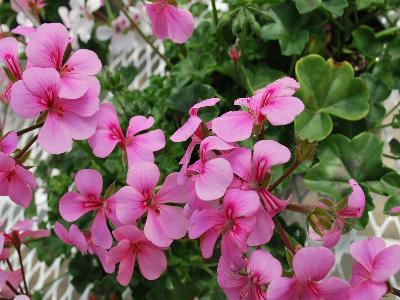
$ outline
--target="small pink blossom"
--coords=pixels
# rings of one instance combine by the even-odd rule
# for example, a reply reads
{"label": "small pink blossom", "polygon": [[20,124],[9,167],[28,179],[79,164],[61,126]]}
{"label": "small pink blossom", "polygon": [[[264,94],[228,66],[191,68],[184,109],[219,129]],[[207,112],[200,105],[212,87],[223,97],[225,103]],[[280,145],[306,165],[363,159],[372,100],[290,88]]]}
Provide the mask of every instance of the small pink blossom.
{"label": "small pink blossom", "polygon": [[187,221],[183,214],[183,210],[181,207],[169,205],[171,203],[186,203],[187,191],[185,186],[179,186],[177,183],[177,173],[173,173],[168,176],[158,192],[154,193],[159,180],[160,174],[157,166],[150,162],[143,162],[132,165],[128,171],[127,182],[129,186],[123,188],[115,194],[116,204],[116,211],[117,217],[122,224],[131,224],[142,216],[147,213],[147,216],[144,228],[144,234],[152,243],[160,247],[166,247],[170,245],[172,241],[184,237],[187,231]]}
{"label": "small pink blossom", "polygon": [[272,167],[278,165],[283,164],[289,161],[291,154],[289,149],[283,145],[272,140],[263,140],[255,143],[253,153],[248,148],[238,148],[223,156],[229,161],[235,175],[231,188],[241,189],[245,191],[259,196],[262,201],[267,212],[271,217],[283,210],[288,204],[289,200],[281,200],[275,196],[268,190],[268,186],[265,182],[266,177],[270,175]]}
{"label": "small pink blossom", "polygon": [[387,292],[387,288],[386,281],[395,274],[400,271],[400,245],[395,245],[387,247],[383,239],[375,237],[361,241],[355,242],[350,246],[350,252],[355,260],[353,266],[352,277],[350,282],[352,286],[350,300],[362,300],[366,299],[371,300],[377,300],[382,298]]}
{"label": "small pink blossom", "polygon": [[9,196],[11,200],[22,207],[26,208],[30,205],[32,198],[32,189],[35,189],[37,187],[35,178],[33,174],[28,170],[19,165],[13,158],[2,153],[0,153],[0,196]]}
{"label": "small pink blossom", "polygon": [[65,229],[61,223],[57,222],[56,222],[54,227],[54,231],[57,236],[65,243],[69,245],[74,246],[82,253],[86,253],[87,251],[87,243],[84,235],[75,224],[72,224],[69,230]]}
{"label": "small pink blossom", "polygon": [[174,42],[179,44],[184,43],[192,36],[194,28],[194,20],[192,14],[188,10],[182,9],[168,3],[168,0],[156,0],[155,2],[146,4],[147,13],[151,21],[153,32],[157,37],[163,40],[169,38]]}
{"label": "small pink blossom", "polygon": [[148,240],[143,232],[133,225],[126,225],[120,227],[113,231],[114,236],[118,242],[117,246],[110,249],[108,258],[107,259],[109,263],[119,263],[119,269],[117,277],[117,281],[122,285],[127,286],[132,278],[135,263],[137,258],[140,271],[145,278],[149,280],[154,280],[160,277],[162,273],[166,270],[167,262],[166,257],[162,249],[154,245]]}
{"label": "small pink blossom", "polygon": [[52,154],[59,154],[67,151],[72,145],[72,140],[83,140],[88,138],[94,134],[96,126],[96,119],[95,115],[99,106],[99,101],[100,85],[96,78],[86,78],[90,83],[89,87],[83,96],[77,99],[72,99],[62,98],[60,95],[61,82],[60,77],[56,70],[49,68],[41,68],[31,67],[24,72],[21,80],[15,83],[12,88],[11,107],[16,114],[23,118],[31,119],[36,118],[42,113],[47,113],[46,118],[43,126],[40,130],[38,140],[41,147],[48,152]]}
{"label": "small pink blossom", "polygon": [[241,105],[248,109],[247,111],[230,111],[217,118],[212,121],[212,130],[221,138],[228,142],[242,141],[251,137],[254,128],[260,130],[266,120],[273,126],[284,125],[293,122],[294,118],[304,110],[304,105],[300,99],[292,96],[300,86],[293,78],[285,77],[274,82],[268,85],[262,90],[257,92],[252,97],[237,99],[234,105]]}
{"label": "small pink blossom", "polygon": [[204,209],[194,211],[189,221],[189,229],[188,234],[190,239],[195,239],[200,238],[201,249],[203,257],[210,258],[213,252],[214,246],[219,236],[223,235],[221,244],[223,254],[233,251],[238,251],[245,252],[247,249],[247,240],[256,223],[256,219],[255,215],[260,205],[256,194],[252,194],[239,190],[228,190],[225,195],[222,208],[212,209]]}
{"label": "small pink blossom", "polygon": [[24,36],[28,38],[32,37],[37,31],[37,29],[32,27],[21,25],[19,25],[11,31],[12,33]]}
{"label": "small pink blossom", "polygon": [[252,252],[248,260],[241,258],[234,260],[229,259],[227,256],[222,255],[219,261],[217,270],[218,276],[218,282],[221,288],[223,289],[229,300],[236,300],[240,299],[247,300],[267,300],[265,286],[275,279],[280,277],[282,273],[281,263],[265,250],[257,250]]}
{"label": "small pink blossom", "polygon": [[3,299],[16,299],[18,298],[14,298],[15,294],[6,284],[7,280],[15,290],[18,290],[20,282],[22,281],[22,275],[21,270],[11,271],[6,271],[0,270],[0,297]]}
{"label": "small pink blossom", "polygon": [[224,158],[217,155],[214,151],[222,151],[231,150],[236,147],[227,143],[215,136],[209,136],[201,142],[199,151],[200,159],[187,168],[186,175],[189,180],[189,184],[190,188],[194,188],[198,197],[204,201],[210,201],[218,199],[222,197],[231,183],[233,178],[233,174],[232,169],[228,161]]}
{"label": "small pink blossom", "polygon": [[13,78],[13,82],[7,75],[8,83],[4,93],[6,101],[10,101],[11,97],[11,88],[14,82],[22,78],[22,72],[19,64],[18,53],[18,43],[16,39],[12,37],[8,37],[0,39],[0,60],[4,65]]}
{"label": "small pink blossom", "polygon": [[109,219],[113,222],[116,218],[115,213],[115,200],[112,196],[107,199],[101,197],[103,182],[101,174],[94,170],[90,169],[85,169],[79,171],[75,176],[75,184],[79,193],[75,192],[68,192],[60,199],[59,206],[59,210],[62,217],[69,222],[74,222],[87,213],[91,212],[95,212],[95,217],[91,225],[90,230],[94,244],[105,249],[109,249],[112,245],[112,237],[107,224],[107,219]]}
{"label": "small pink blossom", "polygon": [[18,140],[17,133],[14,131],[10,131],[4,136],[0,139],[0,153],[2,153],[6,155],[9,155],[14,152],[17,148]]}
{"label": "small pink blossom", "polygon": [[391,213],[395,213],[396,214],[400,213],[400,206],[397,206],[390,209],[390,211]]}
{"label": "small pink blossom", "polygon": [[135,116],[130,119],[129,125],[125,137],[120,126],[117,114],[114,107],[110,104],[106,103],[101,105],[99,111],[96,115],[97,119],[97,128],[95,133],[89,140],[89,144],[92,149],[94,154],[98,157],[104,158],[110,155],[116,146],[120,145],[127,155],[129,165],[143,161],[154,162],[154,152],[162,149],[165,145],[165,137],[162,131],[158,129],[143,133],[139,133],[148,129],[154,125],[154,117]]}
{"label": "small pink blossom", "polygon": [[10,0],[11,4],[11,8],[16,12],[21,12],[28,13],[32,10],[36,11],[44,8],[46,4],[45,4],[44,0]]}
{"label": "small pink blossom", "polygon": [[314,248],[306,247],[299,250],[295,255],[293,259],[294,278],[282,277],[273,280],[269,286],[267,292],[267,300],[290,300],[294,299],[301,300],[316,300],[321,299],[328,300],[347,299],[350,287],[346,281],[335,277],[327,277],[334,265],[335,261],[335,256],[331,251],[324,247],[318,247]]}
{"label": "small pink blossom", "polygon": [[59,23],[42,24],[30,38],[26,50],[29,67],[54,68],[59,74],[61,79],[59,86],[59,97],[64,98],[74,99],[82,97],[92,87],[95,76],[101,69],[102,65],[96,54],[92,51],[85,49],[80,49],[72,53],[70,57],[64,62],[64,58],[70,39],[69,34],[65,26]]}

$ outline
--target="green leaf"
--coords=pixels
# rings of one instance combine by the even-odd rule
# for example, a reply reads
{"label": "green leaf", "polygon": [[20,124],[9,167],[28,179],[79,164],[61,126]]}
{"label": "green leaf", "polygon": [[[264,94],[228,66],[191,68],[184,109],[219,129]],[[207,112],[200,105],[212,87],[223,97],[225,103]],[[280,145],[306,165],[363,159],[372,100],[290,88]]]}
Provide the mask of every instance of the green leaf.
{"label": "green leaf", "polygon": [[369,7],[373,5],[379,5],[384,4],[384,1],[386,0],[356,0],[356,3],[357,9],[364,9]]}
{"label": "green leaf", "polygon": [[354,47],[359,51],[371,61],[374,61],[379,55],[382,49],[382,43],[378,41],[375,37],[375,33],[370,27],[366,26],[361,26],[356,29],[352,31],[353,43]]}
{"label": "green leaf", "polygon": [[389,143],[391,153],[395,155],[395,156],[399,156],[400,158],[400,143],[397,139],[393,138],[392,138]]}
{"label": "green leaf", "polygon": [[338,202],[350,190],[349,179],[353,178],[359,183],[369,188],[373,191],[374,184],[378,184],[382,176],[389,171],[384,167],[381,158],[383,150],[383,141],[373,134],[364,132],[351,140],[345,136],[337,134],[330,137],[323,143],[322,149],[318,157],[319,162],[312,167],[307,173],[304,179],[306,187],[311,190],[321,192],[330,196]]}
{"label": "green leaf", "polygon": [[394,61],[395,60],[400,59],[400,36],[397,36],[396,38],[389,43],[388,48],[388,53]]}
{"label": "green leaf", "polygon": [[387,195],[398,194],[400,193],[400,176],[397,172],[393,171],[386,174],[381,178],[382,192]]}
{"label": "green leaf", "polygon": [[395,207],[399,207],[400,205],[400,195],[396,194],[392,195],[391,195],[386,202],[384,208],[384,213],[388,215],[399,215],[400,213],[397,213],[391,212],[391,209]]}
{"label": "green leaf", "polygon": [[340,16],[343,14],[343,10],[348,6],[348,4],[347,0],[295,0],[296,6],[299,12],[302,14],[312,11],[320,7],[324,8],[330,12],[335,15]]}
{"label": "green leaf", "polygon": [[365,116],[369,110],[369,97],[367,87],[363,81],[358,78],[354,78],[354,71],[351,65],[347,62],[337,63],[330,59],[326,62],[320,55],[310,55],[299,60],[296,65],[296,74],[301,87],[298,93],[298,97],[305,103],[305,110],[295,120],[295,128],[297,133],[301,139],[307,139],[311,141],[317,141],[325,139],[331,132],[333,127],[332,116],[352,121],[358,120]]}

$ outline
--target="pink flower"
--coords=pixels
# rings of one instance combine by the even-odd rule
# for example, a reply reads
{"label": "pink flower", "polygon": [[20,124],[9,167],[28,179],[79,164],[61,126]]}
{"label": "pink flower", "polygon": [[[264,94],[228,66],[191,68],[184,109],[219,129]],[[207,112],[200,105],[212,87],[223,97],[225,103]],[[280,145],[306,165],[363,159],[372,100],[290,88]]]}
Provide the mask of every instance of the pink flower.
{"label": "pink flower", "polygon": [[107,256],[108,258],[108,252],[107,250],[103,248],[98,246],[93,242],[92,235],[90,232],[86,232],[85,235],[86,242],[87,248],[87,252],[91,255],[96,255],[98,258],[105,272],[110,274],[114,272],[115,268],[115,264],[116,263],[108,262]]}
{"label": "pink flower", "polygon": [[115,200],[112,195],[108,200],[101,197],[103,182],[101,174],[94,170],[90,169],[85,169],[79,171],[75,176],[75,185],[80,193],[74,192],[68,192],[62,197],[59,203],[59,210],[62,217],[69,222],[74,222],[82,216],[90,212],[95,212],[95,217],[90,229],[90,230],[94,244],[105,249],[109,249],[112,245],[112,237],[107,224],[107,218],[113,221],[115,218]]}
{"label": "pink flower", "polygon": [[120,126],[117,114],[114,107],[110,104],[101,104],[100,109],[96,115],[97,119],[97,128],[95,133],[89,140],[89,144],[92,149],[94,154],[98,157],[104,158],[111,154],[111,153],[118,144],[126,151],[129,165],[143,161],[154,162],[154,152],[162,149],[165,145],[165,138],[163,132],[159,129],[154,130],[139,134],[138,133],[153,126],[154,122],[154,117],[147,118],[143,116],[136,116],[131,118],[129,124],[125,137]]}
{"label": "pink flower", "polygon": [[57,222],[56,222],[54,227],[54,231],[57,236],[65,243],[69,245],[74,246],[82,253],[86,253],[87,251],[87,243],[84,235],[75,224],[72,224],[69,230],[69,231],[63,227],[61,223]]}
{"label": "pink flower", "polygon": [[[187,170],[187,167],[190,161],[193,150],[196,145],[200,144],[204,137],[203,130],[201,126],[202,121],[200,117],[198,117],[198,113],[201,108],[213,106],[221,100],[218,98],[212,98],[201,101],[190,108],[189,112],[190,118],[169,138],[175,142],[181,142],[185,141],[191,137],[191,141],[184,155],[179,163],[182,167],[178,177],[178,183],[183,185],[184,181],[184,177]],[[208,133],[208,127],[207,129],[207,135]]]}
{"label": "pink flower", "polygon": [[392,213],[396,213],[394,214],[400,213],[400,206],[397,206],[390,209],[391,214]]}
{"label": "pink flower", "polygon": [[53,68],[59,72],[60,78],[59,97],[63,98],[74,99],[82,97],[91,87],[94,77],[101,69],[102,65],[96,54],[92,51],[85,49],[80,49],[76,51],[64,62],[63,62],[70,39],[69,34],[64,25],[58,23],[42,24],[31,37],[26,49],[26,53],[28,61],[29,67]]}
{"label": "pink flower", "polygon": [[11,271],[11,272],[0,270],[0,297],[3,299],[16,299],[18,298],[14,298],[15,294],[6,284],[7,280],[9,282],[14,289],[18,290],[19,286],[20,283],[22,279],[22,275],[21,270]]}
{"label": "pink flower", "polygon": [[219,262],[217,271],[218,275],[218,282],[221,288],[223,289],[229,300],[235,300],[239,299],[248,300],[267,300],[266,292],[264,287],[273,280],[280,277],[282,273],[281,263],[265,250],[257,250],[252,252],[249,259],[242,259],[232,260],[222,254]]}
{"label": "pink flower", "polygon": [[354,242],[350,248],[350,252],[355,260],[353,267],[352,277],[350,282],[352,286],[350,298],[352,300],[363,300],[361,299],[376,300],[381,299],[382,296],[387,293],[387,288],[386,281],[400,270],[400,245],[394,245],[386,248],[384,240],[380,238],[374,237],[362,241]]}
{"label": "pink flower", "polygon": [[300,86],[293,78],[285,77],[274,82],[268,85],[262,90],[251,97],[238,99],[235,101],[235,105],[240,105],[246,107],[249,111],[230,111],[217,118],[212,121],[212,130],[221,138],[228,142],[242,141],[250,138],[254,127],[258,130],[262,128],[264,122],[268,120],[273,126],[281,125],[285,125],[293,122],[294,118],[304,110],[304,105],[300,99],[292,96]]}
{"label": "pink flower", "polygon": [[11,32],[15,34],[22,35],[29,38],[32,37],[33,34],[37,32],[37,29],[32,27],[21,25],[19,25],[11,31]]}
{"label": "pink flower", "polygon": [[90,83],[89,88],[83,96],[77,99],[73,99],[61,98],[60,93],[61,83],[60,76],[54,69],[33,67],[27,69],[23,74],[22,79],[14,84],[12,90],[11,109],[21,117],[30,119],[36,118],[42,113],[48,113],[43,126],[40,130],[38,140],[41,147],[48,152],[52,154],[59,154],[67,151],[72,145],[72,140],[83,140],[88,138],[95,132],[96,124],[95,114],[99,106],[99,99],[100,85],[96,78],[86,78]]}
{"label": "pink flower", "polygon": [[189,179],[189,185],[192,189],[193,184],[197,195],[201,200],[208,201],[215,200],[221,198],[225,193],[232,181],[233,177],[232,169],[229,163],[225,158],[220,157],[212,150],[224,151],[233,149],[236,147],[227,143],[215,136],[209,136],[202,141],[200,145],[200,152],[199,150],[200,159],[191,165],[186,171],[186,175]]}
{"label": "pink flower", "polygon": [[230,58],[231,58],[235,65],[236,64],[237,64],[241,56],[241,51],[238,47],[234,46],[230,48],[229,47],[228,54]]}
{"label": "pink flower", "polygon": [[17,149],[18,139],[17,135],[15,131],[10,131],[4,136],[0,140],[0,153],[2,153],[6,155],[9,155]]}
{"label": "pink flower", "polygon": [[157,37],[163,40],[167,38],[171,39],[173,42],[181,44],[186,42],[191,36],[193,32],[194,28],[194,20],[192,14],[187,10],[178,8],[168,3],[168,0],[158,0],[154,3],[146,4],[147,13],[151,21],[153,32]]}
{"label": "pink flower", "polygon": [[111,263],[119,263],[119,269],[117,277],[117,281],[122,285],[127,286],[132,278],[135,263],[137,257],[140,271],[145,278],[149,280],[154,280],[160,277],[162,273],[166,270],[167,263],[165,255],[162,250],[162,249],[152,244],[140,230],[135,225],[126,225],[120,227],[113,231],[114,236],[118,242],[117,246],[110,249],[108,258],[106,259]]}
{"label": "pink flower", "polygon": [[239,190],[228,190],[225,195],[223,205],[220,209],[204,209],[194,211],[189,221],[189,229],[188,234],[190,239],[195,239],[200,238],[201,249],[203,257],[210,258],[213,252],[214,246],[219,236],[223,235],[221,244],[223,254],[237,250],[243,252],[247,251],[247,239],[256,223],[256,219],[255,215],[260,205],[257,195]]}
{"label": "pink flower", "polygon": [[[11,37],[7,37],[0,39],[0,60],[4,65],[4,66],[13,78],[13,81],[21,80],[22,76],[22,72],[19,64],[18,53],[18,43],[16,39]],[[11,78],[8,78],[8,74],[7,77],[9,81],[4,94],[7,101],[10,101],[11,97],[11,88],[14,82],[11,81]]]}
{"label": "pink flower", "polygon": [[30,205],[32,198],[32,189],[35,189],[37,187],[35,178],[33,174],[29,171],[21,166],[12,158],[0,152],[0,196],[9,196],[11,200],[22,207],[26,208]]}
{"label": "pink flower", "polygon": [[283,210],[287,205],[290,200],[281,200],[272,194],[268,189],[268,183],[265,182],[266,177],[270,175],[272,166],[283,164],[289,161],[291,154],[289,149],[279,143],[272,140],[263,140],[255,143],[253,154],[248,148],[238,148],[223,156],[229,161],[235,175],[236,175],[230,188],[235,188],[245,190],[247,193],[258,194],[262,201],[266,210],[271,217]]}
{"label": "pink flower", "polygon": [[32,10],[36,10],[44,8],[45,6],[44,0],[11,0],[11,8],[16,12],[23,12],[28,13]]}
{"label": "pink flower", "polygon": [[185,203],[187,195],[186,187],[177,185],[177,173],[173,173],[168,176],[158,192],[154,193],[159,180],[160,174],[157,166],[150,162],[142,162],[131,166],[128,171],[127,182],[129,186],[123,188],[115,194],[116,204],[116,212],[118,220],[124,224],[131,224],[147,212],[147,217],[144,228],[144,234],[152,243],[160,247],[166,247],[170,245],[172,241],[184,237],[187,231],[187,221],[183,214],[183,209],[177,206],[167,205],[170,203]]}
{"label": "pink flower", "polygon": [[304,300],[315,300],[322,299],[326,300],[347,299],[350,286],[347,282],[335,277],[327,277],[335,262],[335,256],[331,251],[323,247],[317,247],[315,248],[307,247],[299,250],[295,255],[293,261],[294,278],[282,277],[273,280],[267,290],[267,300],[289,300],[293,299]]}

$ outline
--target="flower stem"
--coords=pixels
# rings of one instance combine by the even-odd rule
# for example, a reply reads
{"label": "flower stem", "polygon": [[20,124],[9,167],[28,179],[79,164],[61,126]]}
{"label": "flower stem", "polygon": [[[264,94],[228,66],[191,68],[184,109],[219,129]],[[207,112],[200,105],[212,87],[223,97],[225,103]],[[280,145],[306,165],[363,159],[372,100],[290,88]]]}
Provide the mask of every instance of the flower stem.
{"label": "flower stem", "polygon": [[287,233],[281,224],[277,216],[276,215],[273,219],[273,221],[277,230],[283,241],[287,249],[294,255],[296,254],[296,250],[294,246],[293,246]]}
{"label": "flower stem", "polygon": [[42,127],[44,123],[45,122],[41,122],[37,124],[35,124],[33,125],[18,131],[17,132],[17,136],[22,136],[22,135],[31,131]]}
{"label": "flower stem", "polygon": [[216,30],[217,30],[219,21],[218,19],[218,15],[216,5],[215,0],[211,0],[212,8],[213,15],[213,19]]}
{"label": "flower stem", "polygon": [[399,30],[400,32],[400,27],[396,26],[392,27],[391,27],[376,33],[375,36],[377,38],[381,38],[397,33]]}
{"label": "flower stem", "polygon": [[282,175],[278,180],[277,180],[270,186],[269,191],[272,191],[288,177],[302,162],[301,160],[296,160]]}
{"label": "flower stem", "polygon": [[129,21],[132,26],[139,34],[149,45],[157,55],[159,55],[162,60],[167,64],[169,64],[169,62],[165,55],[164,56],[149,38],[148,38],[132,18],[129,14],[129,12],[121,1],[122,0],[114,0],[114,2],[123,13]]}
{"label": "flower stem", "polygon": [[20,294],[14,286],[8,281],[6,281],[6,284],[11,291],[16,295],[20,295]]}
{"label": "flower stem", "polygon": [[23,280],[25,290],[25,294],[29,296],[30,295],[28,286],[25,273],[25,269],[24,268],[22,256],[20,244],[18,245],[15,246],[15,247],[18,254],[19,261],[21,268],[21,272]]}
{"label": "flower stem", "polygon": [[288,210],[300,213],[307,215],[314,211],[314,210],[316,207],[316,206],[308,204],[294,203],[289,203],[286,207]]}
{"label": "flower stem", "polygon": [[385,115],[386,118],[388,116],[395,111],[400,105],[400,100],[396,105],[391,108]]}
{"label": "flower stem", "polygon": [[38,138],[38,134],[37,134],[31,138],[25,146],[26,147],[22,148],[14,158],[17,161],[23,157],[23,156],[37,140]]}

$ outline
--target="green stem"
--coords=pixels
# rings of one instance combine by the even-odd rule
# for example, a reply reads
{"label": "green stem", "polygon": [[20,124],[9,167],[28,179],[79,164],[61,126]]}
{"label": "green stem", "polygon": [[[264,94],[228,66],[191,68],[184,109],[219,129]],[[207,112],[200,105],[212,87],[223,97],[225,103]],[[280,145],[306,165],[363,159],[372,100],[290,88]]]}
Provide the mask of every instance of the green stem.
{"label": "green stem", "polygon": [[213,19],[216,31],[219,29],[217,29],[218,27],[218,23],[219,23],[217,10],[215,0],[211,0],[213,16]]}
{"label": "green stem", "polygon": [[294,246],[292,244],[290,240],[289,236],[283,227],[280,223],[278,218],[276,215],[273,219],[273,221],[275,225],[275,230],[276,228],[283,241],[287,249],[294,255],[296,254],[296,250]]}
{"label": "green stem", "polygon": [[19,245],[15,247],[17,252],[21,269],[21,272],[23,280],[25,290],[25,294],[29,296],[30,295],[28,285],[26,279],[25,270],[24,268],[22,256],[20,244]]}
{"label": "green stem", "polygon": [[400,101],[384,115],[386,116],[384,117],[388,116],[396,110],[400,105]]}
{"label": "green stem", "polygon": [[294,203],[289,203],[286,208],[288,210],[300,213],[307,215],[314,211],[314,210],[316,207],[316,206],[308,204]]}
{"label": "green stem", "polygon": [[395,27],[391,27],[376,33],[375,32],[375,37],[378,38],[383,38],[390,35],[397,33],[399,30],[400,32],[400,27],[398,26],[393,26]]}
{"label": "green stem", "polygon": [[23,157],[23,156],[37,140],[38,138],[38,134],[37,134],[31,138],[25,146],[26,147],[22,148],[14,158],[17,161]]}
{"label": "green stem", "polygon": [[297,55],[292,55],[291,62],[289,69],[289,75],[292,76],[294,75],[294,72],[297,59]]}
{"label": "green stem", "polygon": [[35,124],[24,129],[17,131],[17,136],[22,136],[24,134],[36,129],[41,128],[44,124],[44,122],[40,122],[42,123]]}
{"label": "green stem", "polygon": [[302,162],[301,160],[296,160],[282,175],[282,176],[277,180],[270,186],[269,191],[272,191],[288,177]]}
{"label": "green stem", "polygon": [[382,124],[374,128],[376,129],[380,129],[388,127],[392,125],[392,123],[388,123],[386,124]]}
{"label": "green stem", "polygon": [[396,160],[400,159],[400,157],[397,157],[392,155],[386,154],[385,153],[381,155],[384,156],[384,157]]}

